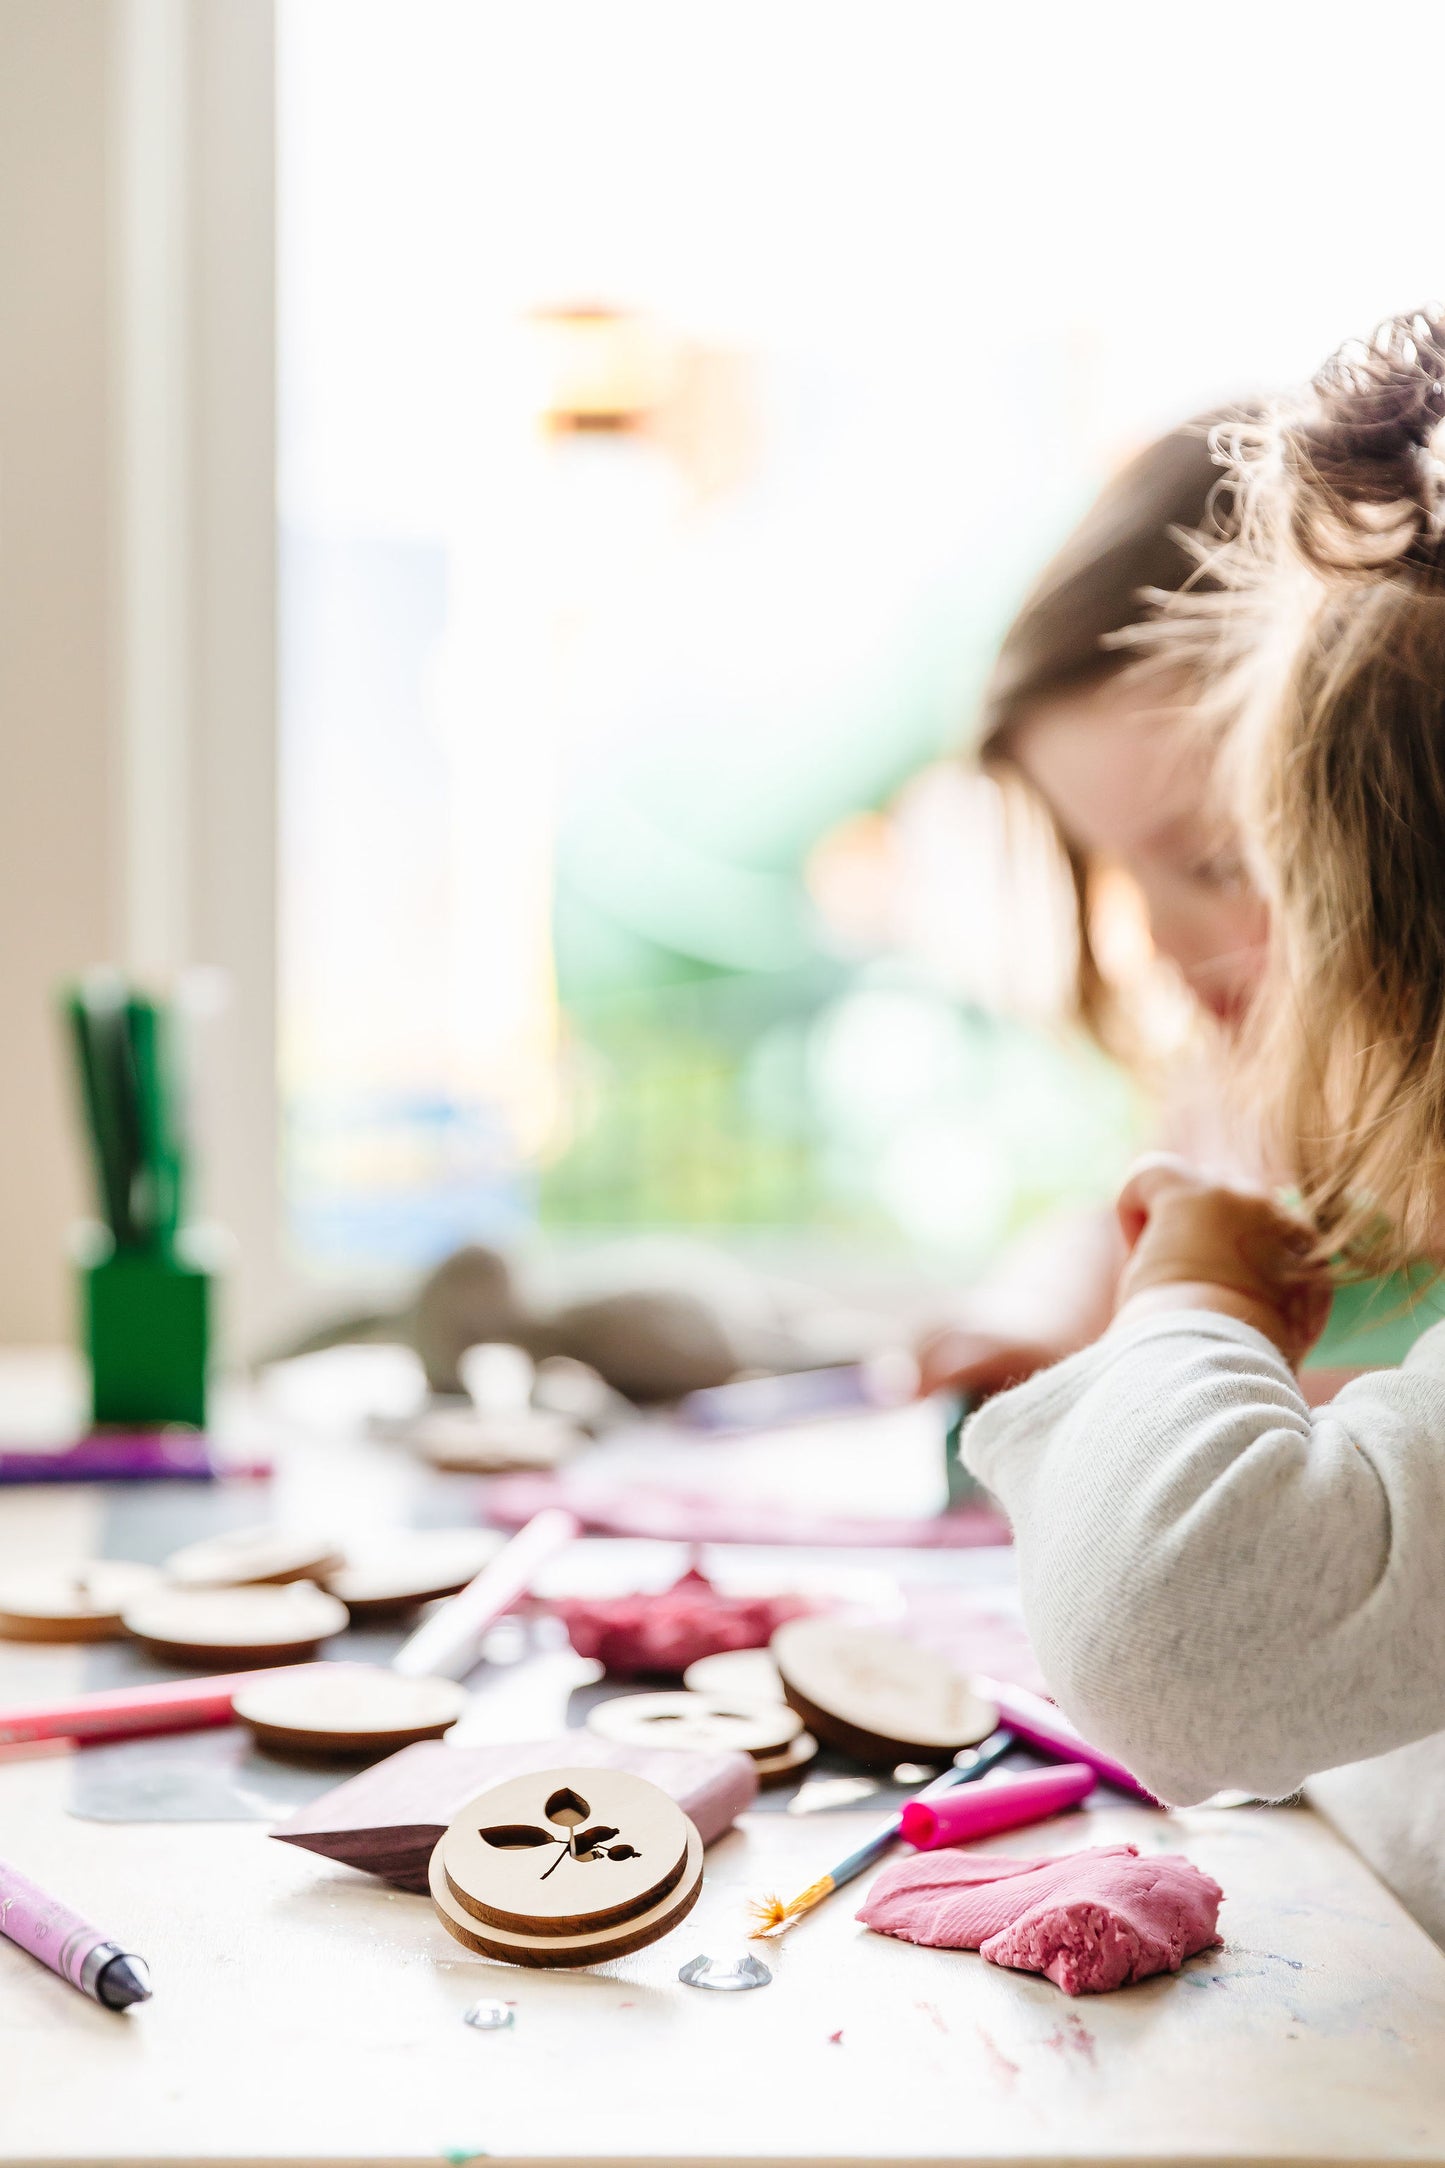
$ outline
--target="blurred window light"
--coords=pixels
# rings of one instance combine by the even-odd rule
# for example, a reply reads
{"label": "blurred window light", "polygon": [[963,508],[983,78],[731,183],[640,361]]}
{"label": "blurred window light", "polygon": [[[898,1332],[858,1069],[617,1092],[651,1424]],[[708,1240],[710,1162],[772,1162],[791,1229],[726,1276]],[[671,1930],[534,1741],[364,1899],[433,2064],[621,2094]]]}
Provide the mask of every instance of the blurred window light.
{"label": "blurred window light", "polygon": [[[996,638],[1028,579],[1118,460],[1184,414],[1303,375],[1343,335],[1419,298],[1439,262],[1429,151],[1399,129],[1391,41],[1362,54],[1353,12],[1321,6],[1303,46],[1290,19],[1223,0],[1206,25],[1144,5],[1012,13],[935,0],[734,0],[725,8],[593,0],[281,0],[282,1028],[288,1218],[298,1249],[320,1266],[420,1263],[456,1241],[581,1228],[690,1227],[918,1244],[965,1266],[1050,1202],[1106,1194],[1140,1132],[1139,1093],[1055,1023],[1072,967],[1070,916],[1047,834],[957,758]],[[1134,902],[1106,881],[1098,898],[1100,948],[1119,977],[1157,972]],[[1345,141],[1353,170],[1389,173],[1388,198],[1319,179]],[[1248,49],[1251,97],[1232,95],[1227,54]],[[1419,38],[1445,43],[1436,15],[1410,3]]]}

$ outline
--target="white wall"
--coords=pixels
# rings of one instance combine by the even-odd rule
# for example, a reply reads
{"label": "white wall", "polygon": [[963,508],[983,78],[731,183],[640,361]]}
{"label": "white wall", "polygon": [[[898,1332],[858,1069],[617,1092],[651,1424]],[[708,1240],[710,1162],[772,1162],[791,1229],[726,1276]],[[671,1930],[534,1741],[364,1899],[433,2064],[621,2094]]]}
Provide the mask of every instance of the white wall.
{"label": "white wall", "polygon": [[275,1205],[274,938],[273,46],[271,0],[0,0],[0,1343],[68,1338],[72,1315],[64,1236],[87,1194],[53,1000],[59,979],[100,959],[162,975],[187,961],[222,965],[233,986],[232,1008],[217,1035],[207,1204],[242,1238],[242,1265],[227,1309],[234,1343],[273,1323],[279,1298]]}
{"label": "white wall", "polygon": [[108,609],[108,246],[109,44],[105,0],[0,0],[0,1341],[52,1340],[69,1332],[70,1300],[62,1238],[83,1194],[53,991],[62,975],[113,951],[118,891],[110,809],[116,775],[107,731]]}

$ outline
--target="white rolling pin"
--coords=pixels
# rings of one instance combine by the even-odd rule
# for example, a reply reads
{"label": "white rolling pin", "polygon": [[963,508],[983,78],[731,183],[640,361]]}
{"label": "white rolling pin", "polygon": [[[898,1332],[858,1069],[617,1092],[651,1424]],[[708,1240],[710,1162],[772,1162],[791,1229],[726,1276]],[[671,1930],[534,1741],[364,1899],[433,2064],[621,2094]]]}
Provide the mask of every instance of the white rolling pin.
{"label": "white rolling pin", "polygon": [[540,1567],[580,1533],[581,1522],[566,1509],[552,1507],[535,1514],[464,1589],[438,1607],[410,1636],[392,1659],[391,1669],[404,1676],[464,1679],[477,1664],[487,1632],[530,1588]]}

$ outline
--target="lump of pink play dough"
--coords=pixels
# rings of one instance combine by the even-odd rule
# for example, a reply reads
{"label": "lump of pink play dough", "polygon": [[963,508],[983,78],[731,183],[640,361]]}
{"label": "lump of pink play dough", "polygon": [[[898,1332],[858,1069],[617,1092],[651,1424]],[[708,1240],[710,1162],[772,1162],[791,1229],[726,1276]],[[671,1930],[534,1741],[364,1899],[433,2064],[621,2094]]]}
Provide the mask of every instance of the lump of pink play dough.
{"label": "lump of pink play dough", "polygon": [[1178,1854],[1141,1858],[1134,1846],[1106,1846],[1043,1859],[1022,1859],[948,1848],[900,1858],[881,1872],[857,1918],[877,1931],[920,1944],[977,1950],[991,1963],[1044,1974],[1068,1994],[1104,1992],[1170,1969],[1217,1942],[1216,1922],[1223,1893],[1215,1882]]}
{"label": "lump of pink play dough", "polygon": [[552,1608],[563,1618],[573,1647],[581,1655],[599,1660],[609,1673],[626,1676],[653,1674],[678,1675],[702,1657],[727,1651],[765,1648],[779,1625],[810,1610],[808,1602],[794,1596],[726,1596],[695,1569],[690,1569],[670,1589],[611,1598],[559,1599]]}

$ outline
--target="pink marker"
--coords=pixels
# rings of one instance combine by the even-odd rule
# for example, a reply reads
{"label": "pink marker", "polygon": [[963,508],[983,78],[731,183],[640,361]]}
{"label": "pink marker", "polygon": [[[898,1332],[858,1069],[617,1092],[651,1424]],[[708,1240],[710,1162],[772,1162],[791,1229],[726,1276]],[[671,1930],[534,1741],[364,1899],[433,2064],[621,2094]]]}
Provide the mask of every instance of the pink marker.
{"label": "pink marker", "polygon": [[1077,1805],[1093,1790],[1097,1780],[1094,1770],[1081,1763],[1071,1763],[940,1794],[931,1799],[917,1798],[907,1803],[900,1814],[900,1832],[904,1840],[921,1851],[963,1842],[1044,1819]]}
{"label": "pink marker", "polygon": [[112,1739],[130,1735],[192,1729],[231,1723],[233,1694],[260,1677],[271,1679],[277,1675],[274,1667],[262,1673],[250,1671],[145,1686],[99,1689],[50,1701],[0,1708],[0,1746],[54,1739]]}
{"label": "pink marker", "polygon": [[1086,1763],[1102,1780],[1153,1807],[1161,1803],[1118,1761],[1091,1746],[1054,1704],[1022,1687],[976,1676],[973,1681],[979,1694],[998,1707],[1001,1723],[1014,1732],[1017,1738],[1043,1752],[1070,1761]]}
{"label": "pink marker", "polygon": [[119,2010],[149,1998],[152,1991],[147,1964],[92,1928],[83,1918],[41,1890],[9,1864],[0,1859],[0,1932],[65,1980],[109,2009]]}

